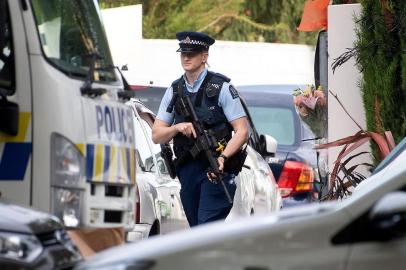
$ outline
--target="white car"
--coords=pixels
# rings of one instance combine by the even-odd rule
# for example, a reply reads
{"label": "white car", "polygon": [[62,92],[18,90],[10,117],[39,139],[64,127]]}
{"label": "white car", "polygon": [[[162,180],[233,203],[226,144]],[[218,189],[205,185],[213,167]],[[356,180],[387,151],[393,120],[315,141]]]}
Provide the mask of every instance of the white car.
{"label": "white car", "polygon": [[137,194],[136,217],[136,223],[132,231],[127,232],[127,241],[137,241],[153,235],[165,234],[177,230],[183,230],[189,228],[180,198],[180,184],[177,178],[172,179],[169,175],[162,157],[160,146],[153,143],[151,137],[151,128],[154,120],[153,113],[140,103],[134,100],[132,100],[126,103],[132,108],[134,124],[136,148],[136,167]]}
{"label": "white car", "polygon": [[247,145],[247,157],[242,170],[236,178],[237,189],[235,194],[233,207],[230,212],[226,220],[228,221],[237,218],[244,216],[263,214],[278,211],[282,206],[282,198],[278,188],[277,184],[270,168],[261,155],[251,147]]}
{"label": "white car", "polygon": [[362,188],[345,200],[300,206],[262,217],[252,217],[236,222],[222,223],[218,222],[201,226],[183,233],[178,233],[158,239],[152,239],[138,245],[127,245],[98,254],[77,269],[124,269],[131,264],[131,269],[192,269],[196,270],[203,269],[261,269],[283,270],[304,269],[321,270],[327,269],[354,270],[365,269],[378,270],[385,269],[398,270],[405,269],[406,257],[406,139],[404,139],[381,164],[366,181]]}
{"label": "white car", "polygon": [[[161,150],[160,146],[152,142],[152,127],[155,116],[144,104],[134,98],[127,102],[134,112],[134,126],[136,137],[137,161],[137,178],[139,199],[137,205],[137,222],[133,230],[127,233],[127,241],[136,241],[150,236],[188,228],[188,224],[182,206],[180,198],[180,183],[177,178],[171,179],[164,161],[161,155]],[[243,216],[248,216],[254,214],[261,214],[279,210],[282,205],[281,196],[271,170],[263,158],[253,149],[253,148],[247,147],[248,154],[242,171],[236,178],[237,189],[234,199],[234,205],[226,220],[231,220]],[[277,142],[268,137],[269,151],[275,151]]]}

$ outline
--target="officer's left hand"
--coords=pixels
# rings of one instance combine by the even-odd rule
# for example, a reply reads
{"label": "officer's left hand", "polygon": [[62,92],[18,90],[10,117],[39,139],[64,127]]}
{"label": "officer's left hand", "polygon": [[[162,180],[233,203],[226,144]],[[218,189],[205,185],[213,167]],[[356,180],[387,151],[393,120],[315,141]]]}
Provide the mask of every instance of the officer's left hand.
{"label": "officer's left hand", "polygon": [[[218,160],[219,167],[219,169],[222,173],[224,166],[224,158],[222,157],[218,157],[217,162]],[[214,182],[216,181],[217,176],[213,173],[207,173],[207,174],[209,181]]]}
{"label": "officer's left hand", "polygon": [[225,160],[224,159],[223,157],[218,157],[217,161],[218,161],[219,166],[219,170],[222,171],[223,171],[224,165]]}

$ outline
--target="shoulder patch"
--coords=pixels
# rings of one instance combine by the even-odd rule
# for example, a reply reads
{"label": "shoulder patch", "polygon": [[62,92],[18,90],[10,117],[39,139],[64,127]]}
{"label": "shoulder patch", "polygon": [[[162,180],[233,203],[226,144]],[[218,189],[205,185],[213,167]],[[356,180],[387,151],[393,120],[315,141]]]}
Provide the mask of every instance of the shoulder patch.
{"label": "shoulder patch", "polygon": [[235,99],[239,97],[238,91],[231,85],[229,85],[229,90],[231,95],[233,99]]}

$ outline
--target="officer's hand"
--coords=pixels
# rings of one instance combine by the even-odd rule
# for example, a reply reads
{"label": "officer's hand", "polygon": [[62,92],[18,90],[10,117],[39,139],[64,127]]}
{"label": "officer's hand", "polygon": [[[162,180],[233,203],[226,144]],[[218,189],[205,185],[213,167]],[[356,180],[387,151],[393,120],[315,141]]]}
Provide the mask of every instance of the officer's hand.
{"label": "officer's hand", "polygon": [[178,133],[181,133],[186,136],[189,137],[193,136],[193,138],[196,138],[196,133],[192,124],[193,123],[187,122],[182,122],[184,123],[179,123],[175,125],[176,129]]}
{"label": "officer's hand", "polygon": [[217,160],[219,165],[219,170],[222,171],[223,171],[224,166],[224,162],[225,162],[224,158],[220,156],[220,158],[219,156]]}
{"label": "officer's hand", "polygon": [[207,172],[207,176],[210,182],[217,184],[217,175],[216,175],[213,173],[209,172],[208,174]]}
{"label": "officer's hand", "polygon": [[[222,172],[224,167],[224,161],[225,161],[223,157],[219,157],[217,160],[219,165],[219,169],[221,173]],[[217,176],[213,173],[207,173],[207,178],[208,176],[209,181],[213,182],[217,182],[216,181]]]}

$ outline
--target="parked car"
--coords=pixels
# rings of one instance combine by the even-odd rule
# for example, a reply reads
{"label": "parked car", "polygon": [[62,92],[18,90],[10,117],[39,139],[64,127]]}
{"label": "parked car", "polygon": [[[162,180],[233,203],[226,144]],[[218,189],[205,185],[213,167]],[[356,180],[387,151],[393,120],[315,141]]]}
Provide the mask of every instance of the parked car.
{"label": "parked car", "polygon": [[265,214],[270,212],[279,211],[282,207],[282,198],[274,177],[269,167],[261,155],[251,147],[247,145],[247,150],[248,154],[241,172],[239,174],[235,179],[237,187],[232,208],[226,220],[230,220],[244,216]]}
{"label": "parked car", "polygon": [[261,143],[251,141],[251,145],[264,156],[272,170],[276,178],[283,197],[284,206],[290,206],[310,202],[317,199],[317,192],[314,188],[314,179],[319,180],[319,176],[317,162],[317,152],[313,149],[315,141],[315,136],[308,127],[308,126],[301,121],[294,106],[292,93],[294,89],[299,87],[294,85],[258,85],[254,86],[242,86],[238,87],[240,95],[244,101],[253,123],[260,134],[271,134],[278,142],[278,148],[274,156],[266,153],[261,147]]}
{"label": "parked car", "polygon": [[[247,215],[266,213],[279,210],[282,206],[281,196],[271,170],[263,158],[252,148],[248,145],[247,149],[248,155],[241,173],[236,178],[236,183],[237,187],[232,210],[227,218],[228,220]],[[148,172],[152,168],[158,168],[159,174],[164,175],[168,182],[171,183],[173,195],[177,202],[175,205],[180,204],[180,184],[177,178],[170,179],[167,168],[161,154],[161,150],[159,145],[153,144],[152,139],[152,126],[155,116],[143,103],[133,98],[128,104],[136,111],[135,119],[141,118],[141,127],[136,123],[134,126],[136,130],[136,143],[139,154],[138,158],[141,169],[143,174],[152,174]],[[137,180],[140,179],[140,196],[141,200],[140,204],[143,209],[142,201],[151,201],[154,193],[160,192],[150,192],[151,189],[142,189],[144,179],[150,179],[137,175]],[[172,220],[171,224],[180,225],[180,226],[173,226],[170,231],[177,230],[184,227],[184,214],[182,208],[182,222]],[[269,145],[271,151],[276,151],[277,142],[272,139]],[[144,210],[154,213],[159,213],[157,210]],[[162,176],[158,175],[150,178],[158,179]],[[143,212],[141,209],[141,219],[143,219]],[[161,202],[161,206],[169,204]],[[171,210],[179,214],[179,210]],[[142,238],[148,235],[144,233]],[[152,149],[145,152],[147,148]],[[153,205],[151,202],[147,205]],[[140,231],[139,228],[134,231]],[[151,220],[150,216],[147,220]],[[159,218],[154,219],[159,221]],[[148,221],[147,224],[152,224]],[[148,232],[148,225],[146,230]],[[142,130],[146,131],[141,133]]]}
{"label": "parked car", "polygon": [[82,256],[67,234],[62,224],[57,218],[45,213],[39,212],[31,209],[8,203],[0,202],[0,269],[4,270],[25,269],[71,269],[76,264],[82,260]]}
{"label": "parked car", "polygon": [[350,197],[342,201],[325,202],[292,208],[262,217],[252,217],[236,222],[222,223],[218,222],[201,226],[187,232],[156,239],[152,239],[138,245],[129,245],[113,249],[99,254],[80,265],[77,269],[125,269],[129,266],[133,269],[192,269],[196,270],[203,269],[270,269],[274,270],[285,269],[331,269],[354,270],[363,269],[378,270],[382,269],[401,270],[406,266],[406,204],[406,146],[406,138],[393,151],[401,150],[392,160],[386,159],[379,171],[365,180],[365,185]]}
{"label": "parked car", "polygon": [[136,148],[136,161],[137,198],[136,209],[136,223],[132,231],[127,233],[127,241],[137,241],[154,235],[165,234],[174,231],[189,228],[180,198],[180,183],[177,178],[173,179],[169,176],[168,171],[161,155],[161,150],[160,146],[153,143],[151,138],[154,115],[152,111],[136,100],[132,99],[126,104],[132,108],[133,114]]}

